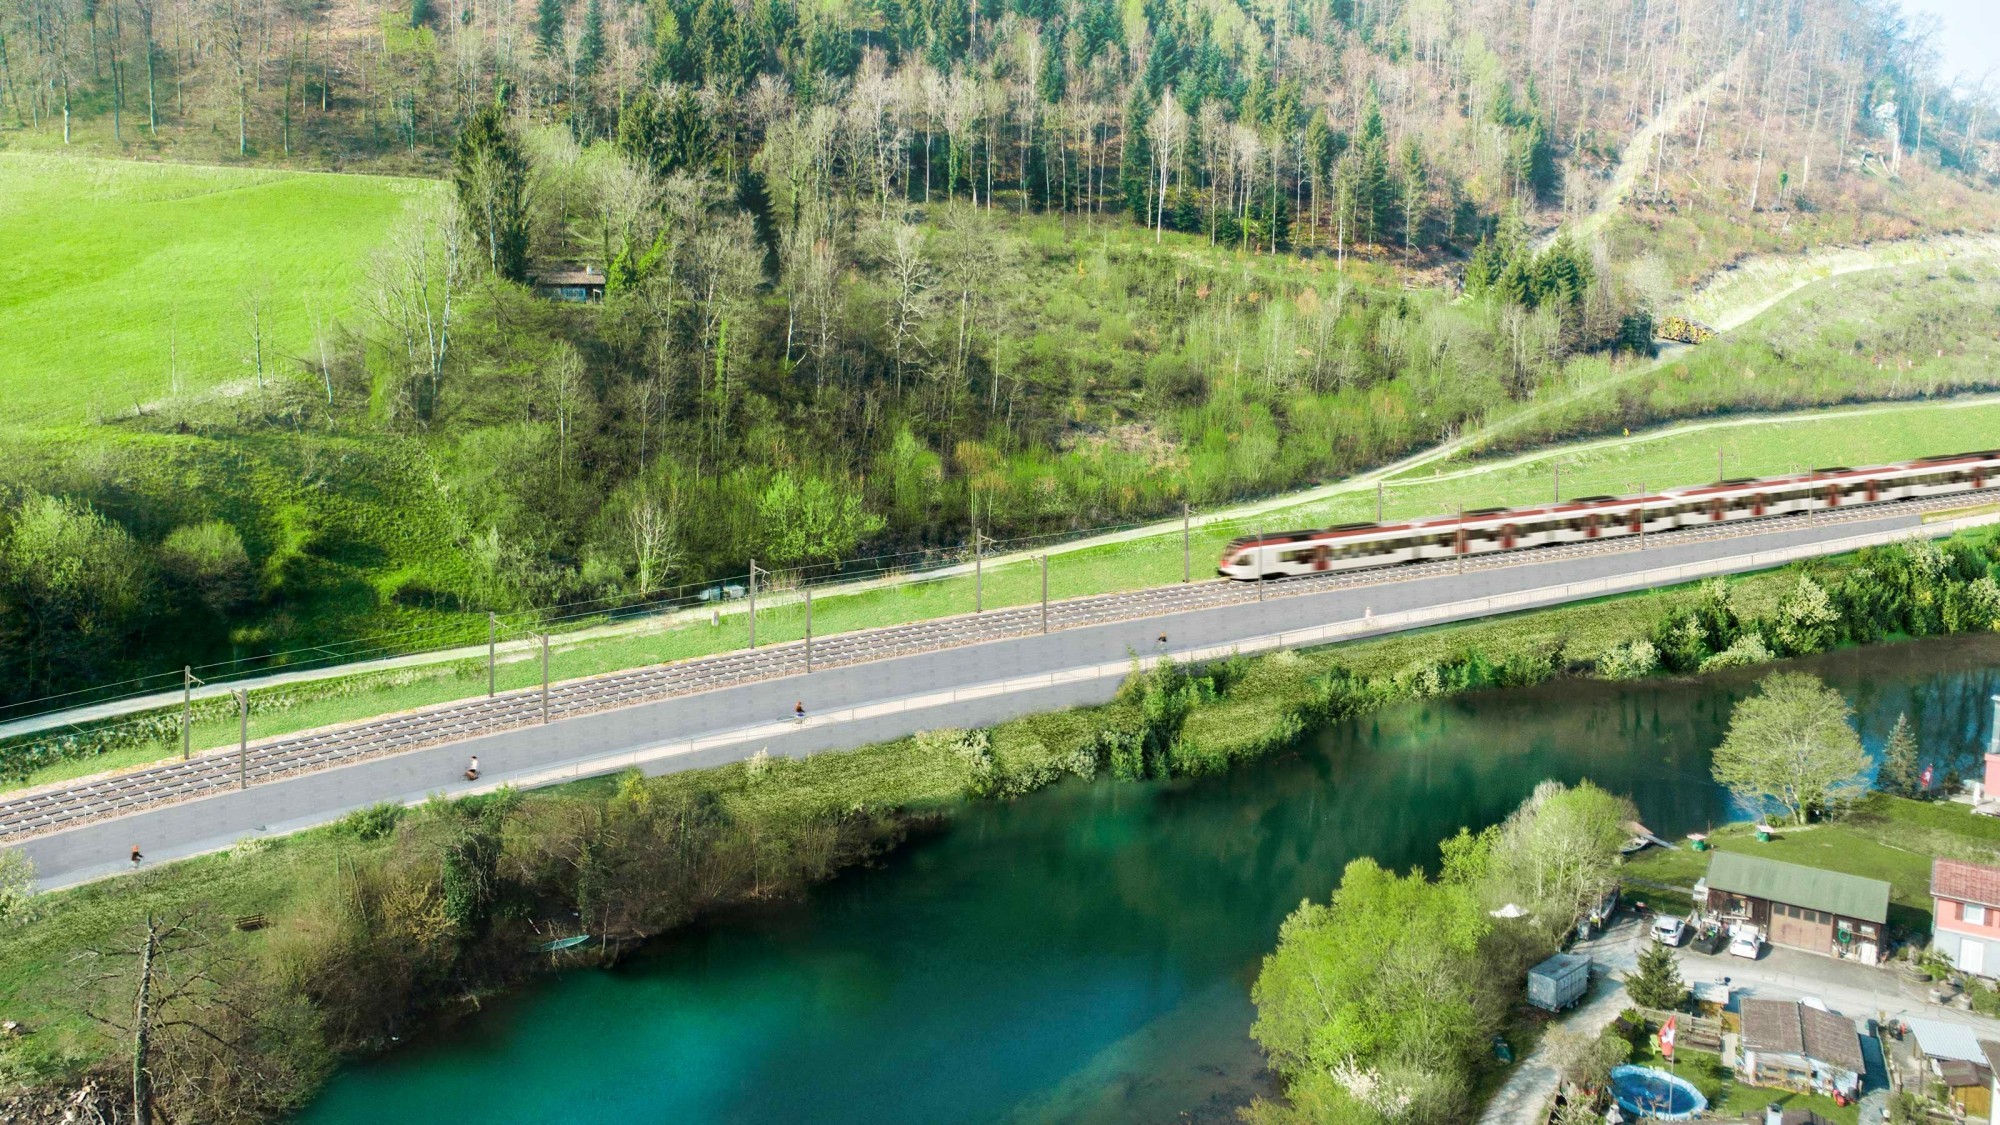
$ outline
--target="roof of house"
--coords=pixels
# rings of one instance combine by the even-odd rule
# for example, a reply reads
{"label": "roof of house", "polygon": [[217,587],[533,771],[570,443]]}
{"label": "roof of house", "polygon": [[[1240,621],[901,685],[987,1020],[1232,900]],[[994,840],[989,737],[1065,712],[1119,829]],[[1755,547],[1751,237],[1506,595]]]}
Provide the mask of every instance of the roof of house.
{"label": "roof of house", "polygon": [[1965,1026],[1921,1017],[1904,1017],[1920,1053],[1933,1060],[1953,1059],[1984,1064],[1985,1055],[1974,1032]]}
{"label": "roof of house", "polygon": [[2000,1071],[2000,1044],[1990,1040],[1979,1040],[1978,1044],[1990,1068],[1996,1071]]}
{"label": "roof of house", "polygon": [[1983,1063],[1975,1063],[1962,1060],[1940,1060],[1938,1067],[1940,1077],[1946,1086],[1951,1088],[1986,1087],[1992,1082],[1993,1072]]}
{"label": "roof of house", "polygon": [[1705,881],[1710,889],[1740,894],[1867,921],[1886,924],[1890,889],[1888,882],[1730,852],[1713,852]]}
{"label": "roof of house", "polygon": [[2000,907],[2000,868],[1940,857],[1934,860],[1931,874],[1930,891],[1933,896],[1963,902]]}
{"label": "roof of house", "polygon": [[604,286],[607,280],[605,273],[586,268],[581,270],[564,270],[548,271],[537,273],[534,279],[536,284],[546,287],[583,286]]}
{"label": "roof of house", "polygon": [[1742,1037],[1745,1046],[1757,1050],[1804,1056],[1858,1073],[1865,1070],[1858,1033],[1851,1019],[1795,1002],[1745,998],[1741,1003]]}

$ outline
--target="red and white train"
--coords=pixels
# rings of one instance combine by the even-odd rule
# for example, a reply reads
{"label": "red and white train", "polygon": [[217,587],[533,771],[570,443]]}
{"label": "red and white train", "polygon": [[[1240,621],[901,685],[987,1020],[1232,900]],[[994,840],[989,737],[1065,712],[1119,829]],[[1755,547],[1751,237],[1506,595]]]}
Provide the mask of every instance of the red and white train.
{"label": "red and white train", "polygon": [[1238,538],[1228,543],[1217,572],[1232,579],[1257,580],[1516,550],[1565,543],[1655,533],[1675,529],[1975,491],[2000,482],[2000,450],[1923,459],[1870,469],[1830,468],[1784,477],[1734,480],[1634,497],[1593,496],[1541,507],[1480,510],[1402,523],[1366,523]]}

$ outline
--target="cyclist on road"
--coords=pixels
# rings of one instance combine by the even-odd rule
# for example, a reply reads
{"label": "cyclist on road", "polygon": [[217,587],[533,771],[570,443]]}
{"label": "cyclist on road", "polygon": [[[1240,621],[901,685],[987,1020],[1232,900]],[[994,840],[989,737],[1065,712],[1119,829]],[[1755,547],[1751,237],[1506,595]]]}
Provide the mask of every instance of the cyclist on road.
{"label": "cyclist on road", "polygon": [[135,870],[141,865],[143,858],[140,847],[136,843],[131,846],[130,853],[130,862]]}
{"label": "cyclist on road", "polygon": [[480,773],[479,758],[475,755],[470,758],[470,763],[464,774],[466,781],[477,781]]}
{"label": "cyclist on road", "polygon": [[805,721],[806,713],[802,701],[795,702],[794,713],[794,719],[796,723],[801,724]]}

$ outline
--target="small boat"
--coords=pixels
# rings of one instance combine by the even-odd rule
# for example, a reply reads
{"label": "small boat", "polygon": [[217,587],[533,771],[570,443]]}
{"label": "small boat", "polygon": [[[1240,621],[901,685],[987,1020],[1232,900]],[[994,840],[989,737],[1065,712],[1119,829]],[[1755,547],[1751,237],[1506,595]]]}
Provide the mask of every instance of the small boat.
{"label": "small boat", "polygon": [[1621,855],[1629,856],[1641,851],[1651,845],[1652,841],[1648,836],[1634,835],[1618,849]]}
{"label": "small boat", "polygon": [[583,934],[559,939],[546,942],[538,947],[538,951],[550,953],[572,949],[585,943],[591,939],[591,935]]}

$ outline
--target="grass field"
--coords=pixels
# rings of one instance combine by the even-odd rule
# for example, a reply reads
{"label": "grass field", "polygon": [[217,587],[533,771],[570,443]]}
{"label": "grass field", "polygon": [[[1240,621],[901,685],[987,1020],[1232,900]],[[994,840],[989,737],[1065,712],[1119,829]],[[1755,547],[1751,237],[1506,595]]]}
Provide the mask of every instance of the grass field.
{"label": "grass field", "polygon": [[[1631,491],[1642,477],[1651,488],[1713,480],[1716,450],[1722,449],[1730,475],[1761,475],[1834,459],[1859,464],[1990,445],[2000,430],[2000,402],[1910,404],[1725,423],[1701,423],[1638,436],[1557,448],[1486,465],[1454,464],[1393,479],[1384,494],[1388,518],[1437,514],[1456,507],[1535,503],[1547,499],[1557,465],[1562,469],[1563,495]],[[747,644],[747,621],[740,602],[717,623],[683,618],[608,637],[559,639],[551,660],[551,676],[558,680],[727,651]],[[483,694],[485,672],[440,664],[412,682],[252,715],[251,736],[261,738]],[[1050,597],[1056,599],[1169,584],[1182,578],[1182,543],[1172,534],[1051,555]],[[814,636],[972,611],[973,577],[962,575],[814,597]],[[1270,514],[1256,522],[1271,530],[1373,518],[1374,494],[1364,491]],[[1030,560],[986,567],[983,602],[988,608],[1032,604],[1040,598],[1040,566]],[[179,751],[176,745],[133,746],[111,755],[64,762],[35,773],[20,784],[37,785],[149,762]],[[804,632],[803,605],[781,591],[759,606],[758,643],[798,639]],[[1197,529],[1190,549],[1196,578],[1209,575],[1226,539],[1249,529],[1246,522]],[[499,667],[501,690],[539,683],[539,664],[522,656]],[[196,746],[233,746],[236,724],[227,720],[196,727]]]}
{"label": "grass field", "polygon": [[[2000,821],[1976,816],[1963,805],[1914,801],[1874,793],[1849,815],[1835,821],[1807,826],[1782,826],[1772,840],[1760,843],[1748,824],[1731,825],[1709,833],[1714,848],[1887,881],[1892,885],[1890,922],[1921,934],[1930,930],[1932,901],[1928,893],[1931,860],[1939,855],[1990,863],[2000,854]],[[1652,848],[1628,865],[1628,874],[1646,880],[1689,888],[1707,870],[1707,855],[1684,848],[1673,851]]]}
{"label": "grass field", "polygon": [[193,392],[255,378],[248,301],[257,296],[264,303],[266,370],[309,350],[314,313],[329,327],[351,311],[368,256],[406,204],[434,186],[418,180],[184,166],[0,153],[0,423],[56,424],[118,413],[171,396],[178,368],[180,389]]}

